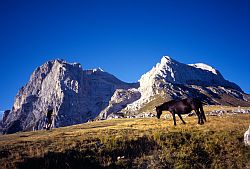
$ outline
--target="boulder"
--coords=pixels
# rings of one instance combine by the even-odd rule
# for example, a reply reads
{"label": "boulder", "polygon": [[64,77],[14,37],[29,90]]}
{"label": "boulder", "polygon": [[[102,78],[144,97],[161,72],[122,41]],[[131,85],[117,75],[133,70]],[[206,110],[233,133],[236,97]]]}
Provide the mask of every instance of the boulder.
{"label": "boulder", "polygon": [[244,141],[245,145],[250,146],[250,125],[249,128],[244,134]]}

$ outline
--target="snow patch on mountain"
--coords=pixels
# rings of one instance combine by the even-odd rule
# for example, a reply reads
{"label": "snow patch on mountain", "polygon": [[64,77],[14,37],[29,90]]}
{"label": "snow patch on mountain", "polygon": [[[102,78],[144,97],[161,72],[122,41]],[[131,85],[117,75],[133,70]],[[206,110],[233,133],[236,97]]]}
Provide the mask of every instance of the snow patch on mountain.
{"label": "snow patch on mountain", "polygon": [[200,68],[200,69],[209,71],[216,75],[218,75],[218,73],[216,69],[206,64],[202,63],[197,63],[195,64],[188,64],[188,65],[196,68]]}

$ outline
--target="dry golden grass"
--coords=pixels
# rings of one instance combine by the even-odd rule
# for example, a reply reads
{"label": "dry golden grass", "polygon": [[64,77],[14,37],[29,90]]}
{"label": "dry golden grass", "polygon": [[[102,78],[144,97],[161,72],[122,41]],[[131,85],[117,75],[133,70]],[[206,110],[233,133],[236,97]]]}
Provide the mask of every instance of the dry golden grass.
{"label": "dry golden grass", "polygon": [[228,106],[214,105],[208,105],[210,106],[206,105],[204,107],[204,111],[207,112],[213,111],[216,110],[225,110],[225,111],[229,110],[233,111],[234,110],[238,110],[239,108],[242,109],[250,109],[250,107],[239,107],[241,106],[237,107]]}
{"label": "dry golden grass", "polygon": [[[37,158],[47,158],[49,152],[62,153],[65,157],[68,150],[76,151],[78,162],[86,158],[94,158],[96,163],[102,167],[106,166],[118,166],[122,168],[128,166],[137,168],[142,165],[143,161],[149,161],[150,158],[156,158],[154,164],[146,164],[152,167],[162,168],[166,165],[174,168],[179,167],[186,168],[191,167],[185,164],[186,154],[196,151],[197,141],[201,138],[203,150],[205,154],[204,156],[208,156],[207,152],[214,155],[210,157],[209,165],[201,162],[200,167],[217,167],[226,168],[233,163],[227,158],[232,158],[231,161],[242,160],[238,162],[236,167],[240,168],[246,166],[250,167],[249,163],[243,166],[249,158],[250,154],[244,152],[250,150],[249,147],[243,146],[243,135],[250,123],[250,115],[227,115],[219,117],[208,116],[205,125],[197,125],[197,117],[194,116],[185,118],[187,124],[183,125],[177,116],[177,126],[173,126],[172,119],[159,119],[154,118],[142,119],[117,119],[94,122],[55,129],[47,131],[22,132],[14,134],[0,136],[0,162],[2,168],[13,168],[18,167],[23,163],[27,164],[32,163],[32,159]],[[168,152],[176,151],[175,142],[183,138],[187,140],[187,143],[178,143],[184,146],[178,147],[178,153],[174,159]],[[226,157],[228,165],[224,166],[213,158],[223,158],[220,154],[222,150],[228,153]],[[221,146],[219,154],[215,154],[213,146]],[[125,159],[121,161],[116,160],[117,156],[125,154]],[[218,107],[205,107],[205,111],[210,111],[213,109],[218,109]],[[141,142],[147,146],[148,150],[144,147],[137,147]],[[130,151],[138,152],[137,156],[133,156]],[[44,163],[49,163],[51,168],[51,160]],[[84,151],[84,157],[79,157]],[[151,155],[157,153],[157,158]],[[158,158],[165,159],[166,163]],[[228,150],[226,146],[232,146]],[[231,156],[229,152],[234,151]],[[225,143],[221,140],[225,138]],[[26,160],[31,158],[31,162]],[[58,154],[54,155],[58,158]],[[198,158],[194,154],[194,158]],[[156,150],[160,148],[159,152]]]}

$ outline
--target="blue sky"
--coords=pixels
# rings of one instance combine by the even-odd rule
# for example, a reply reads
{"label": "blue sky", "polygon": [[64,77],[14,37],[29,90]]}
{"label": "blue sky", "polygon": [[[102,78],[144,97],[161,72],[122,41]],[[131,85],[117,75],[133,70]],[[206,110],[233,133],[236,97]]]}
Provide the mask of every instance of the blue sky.
{"label": "blue sky", "polygon": [[38,0],[34,1],[18,0],[0,0],[0,57],[1,61],[0,72],[1,77],[0,90],[0,110],[10,109],[14,103],[14,98],[18,91],[28,80],[31,73],[39,66],[48,60],[60,58],[70,62],[80,62],[84,69],[100,67],[106,71],[112,73],[120,79],[127,82],[136,82],[142,74],[148,71],[160,60],[163,55],[168,55],[183,63],[192,63],[201,62],[206,63],[220,70],[225,78],[238,84],[246,93],[250,93],[250,82],[249,78],[250,68],[250,1],[236,0],[213,0],[209,1],[177,0],[162,1],[156,0],[113,0],[97,1],[93,0],[85,1],[76,1],[72,0],[66,1]]}
{"label": "blue sky", "polygon": [[0,119],[4,118],[3,117],[3,115],[4,111],[0,111]]}

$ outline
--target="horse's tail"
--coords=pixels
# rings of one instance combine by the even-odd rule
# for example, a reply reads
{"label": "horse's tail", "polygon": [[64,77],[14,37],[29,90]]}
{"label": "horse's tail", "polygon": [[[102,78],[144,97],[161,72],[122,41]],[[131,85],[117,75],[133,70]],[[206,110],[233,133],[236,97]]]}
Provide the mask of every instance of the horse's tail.
{"label": "horse's tail", "polygon": [[200,108],[201,115],[205,122],[206,122],[206,117],[203,109],[203,105],[201,103]]}

